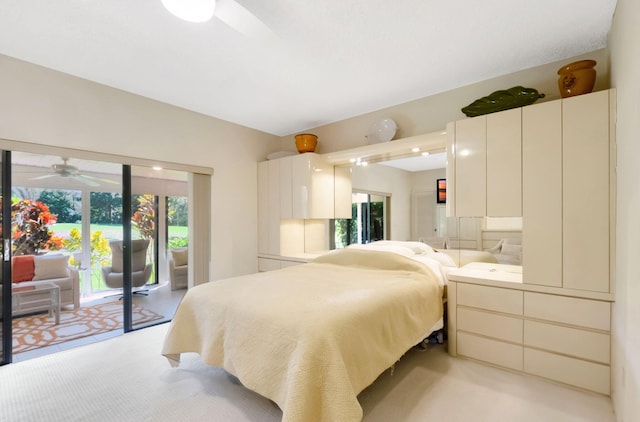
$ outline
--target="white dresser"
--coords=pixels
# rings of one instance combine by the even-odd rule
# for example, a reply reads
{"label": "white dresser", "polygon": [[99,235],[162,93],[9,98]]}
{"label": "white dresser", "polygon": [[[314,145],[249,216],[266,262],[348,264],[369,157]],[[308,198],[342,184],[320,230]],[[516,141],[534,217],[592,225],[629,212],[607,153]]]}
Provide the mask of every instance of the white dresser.
{"label": "white dresser", "polygon": [[462,356],[500,367],[526,373],[606,395],[610,395],[610,344],[611,298],[607,295],[591,294],[589,298],[571,296],[567,291],[523,284],[521,267],[497,264],[474,263],[449,273],[448,308],[449,353],[454,356]]}

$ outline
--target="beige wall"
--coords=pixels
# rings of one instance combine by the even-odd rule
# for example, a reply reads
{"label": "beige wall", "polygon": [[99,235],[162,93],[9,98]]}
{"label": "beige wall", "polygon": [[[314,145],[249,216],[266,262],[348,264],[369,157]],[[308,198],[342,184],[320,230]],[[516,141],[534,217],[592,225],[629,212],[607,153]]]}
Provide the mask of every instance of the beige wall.
{"label": "beige wall", "polygon": [[[466,118],[460,109],[477,99],[498,90],[511,88],[518,85],[534,88],[547,96],[539,102],[560,98],[557,82],[558,77],[557,72],[558,68],[575,60],[590,58],[597,61],[597,69],[596,91],[609,88],[609,75],[608,52],[604,49],[587,54],[514,73],[442,93],[331,124],[315,128],[311,128],[306,131],[318,135],[318,144],[316,152],[321,153],[333,152],[367,145],[366,134],[370,126],[379,119],[389,117],[395,120],[399,128],[394,140],[444,130],[447,122]],[[282,138],[281,149],[295,151],[294,134]],[[471,73],[473,64],[469,64]]]}
{"label": "beige wall", "polygon": [[257,161],[263,160],[268,153],[278,149],[278,138],[267,134],[148,99],[0,55],[0,138],[181,163],[213,168],[212,189],[212,227],[211,278],[216,279],[257,271]]}
{"label": "beige wall", "polygon": [[640,418],[640,263],[640,228],[637,223],[640,212],[640,116],[640,107],[638,102],[640,66],[640,28],[637,23],[637,18],[640,14],[640,3],[636,0],[618,0],[609,41],[609,47],[611,54],[611,86],[617,89],[617,121],[616,128],[617,150],[617,198],[616,262],[615,266],[616,278],[616,290],[613,317],[613,402],[618,421],[632,422]]}

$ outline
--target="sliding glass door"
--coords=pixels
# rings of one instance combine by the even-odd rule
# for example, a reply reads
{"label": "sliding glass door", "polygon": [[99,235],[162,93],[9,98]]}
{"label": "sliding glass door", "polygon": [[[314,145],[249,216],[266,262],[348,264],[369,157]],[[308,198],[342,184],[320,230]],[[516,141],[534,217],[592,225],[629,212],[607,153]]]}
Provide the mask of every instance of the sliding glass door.
{"label": "sliding glass door", "polygon": [[[19,151],[3,152],[0,158],[0,255],[3,259],[0,274],[0,364],[19,361],[47,353],[43,348],[58,349],[58,344],[70,342],[79,345],[171,320],[188,286],[189,262],[189,234],[196,240],[200,237],[202,255],[208,259],[209,229],[204,220],[196,237],[189,230],[192,174],[187,172],[70,157],[50,148],[47,153]],[[198,209],[207,210],[210,186],[206,184],[204,202]],[[207,276],[208,266],[200,265],[201,273]],[[43,278],[44,270],[56,272]],[[16,271],[17,260],[21,262],[20,271]]]}
{"label": "sliding glass door", "polygon": [[12,342],[11,333],[11,305],[10,260],[10,248],[9,248],[11,228],[10,218],[3,218],[6,210],[6,215],[10,215],[11,201],[6,198],[5,192],[10,191],[10,168],[4,164],[10,162],[10,153],[2,150],[0,162],[0,205],[0,251],[2,258],[0,272],[0,365],[6,364],[11,362],[11,346]]}

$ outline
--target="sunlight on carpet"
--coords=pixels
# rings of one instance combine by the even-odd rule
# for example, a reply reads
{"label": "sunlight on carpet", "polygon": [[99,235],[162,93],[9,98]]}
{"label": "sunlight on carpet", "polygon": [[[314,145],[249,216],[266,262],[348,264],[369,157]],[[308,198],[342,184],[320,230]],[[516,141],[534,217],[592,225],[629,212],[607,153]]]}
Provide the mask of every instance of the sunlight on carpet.
{"label": "sunlight on carpet", "polygon": [[[79,308],[71,311],[62,311],[60,315],[60,324],[55,326],[53,317],[49,317],[47,313],[13,319],[13,353],[19,353],[38,348],[57,344],[122,328],[123,318],[123,306],[121,301],[109,303]],[[133,323],[138,324],[153,321],[164,317],[137,304],[133,304]]]}

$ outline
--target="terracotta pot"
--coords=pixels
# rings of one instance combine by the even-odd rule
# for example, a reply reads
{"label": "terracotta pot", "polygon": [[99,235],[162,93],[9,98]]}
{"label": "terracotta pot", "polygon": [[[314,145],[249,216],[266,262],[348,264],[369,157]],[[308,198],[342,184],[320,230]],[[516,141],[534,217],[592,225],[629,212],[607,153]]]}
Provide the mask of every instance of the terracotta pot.
{"label": "terracotta pot", "polygon": [[563,98],[589,93],[592,91],[595,83],[596,71],[592,68],[596,65],[596,61],[592,60],[582,60],[564,66],[558,70],[559,79],[558,80],[558,85],[560,93]]}
{"label": "terracotta pot", "polygon": [[295,141],[296,147],[299,153],[314,152],[317,145],[317,141],[318,137],[312,134],[296,134],[295,137]]}

